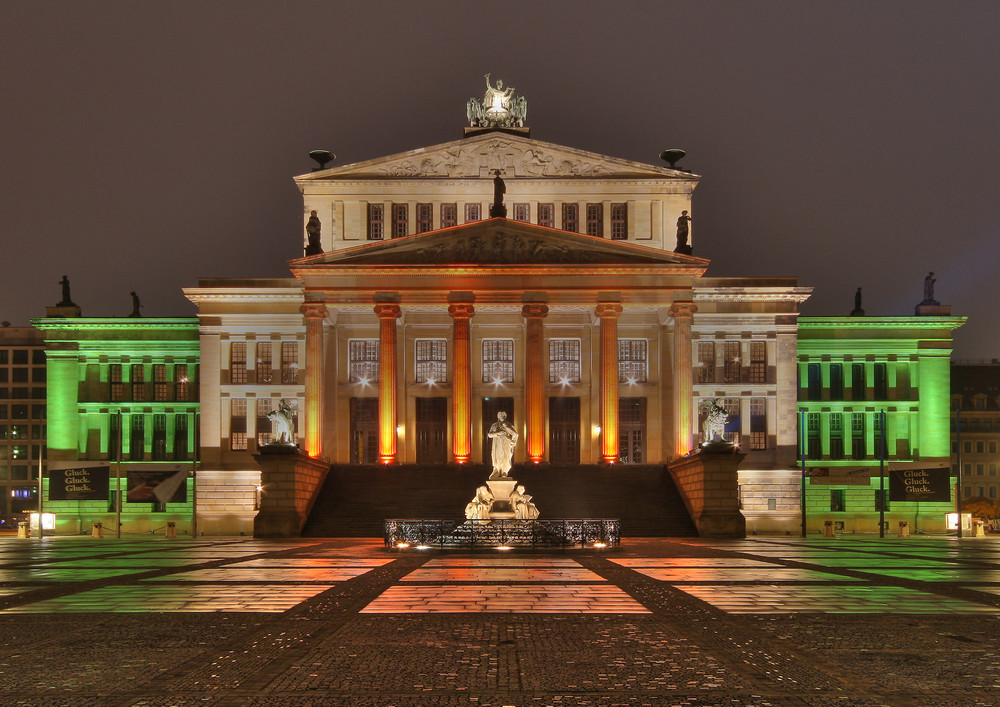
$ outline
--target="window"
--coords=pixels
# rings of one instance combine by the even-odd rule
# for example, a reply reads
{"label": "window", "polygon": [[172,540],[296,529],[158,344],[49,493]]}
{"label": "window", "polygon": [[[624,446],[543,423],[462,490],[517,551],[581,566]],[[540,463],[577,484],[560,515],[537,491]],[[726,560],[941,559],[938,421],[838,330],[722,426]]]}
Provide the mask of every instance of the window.
{"label": "window", "polygon": [[391,238],[397,238],[406,236],[408,232],[408,204],[397,204],[393,203],[391,212],[392,216],[392,227]]}
{"label": "window", "polygon": [[750,401],[750,450],[763,450],[767,448],[767,429],[766,406],[766,399],[762,397],[752,397]]}
{"label": "window", "polygon": [[809,459],[817,459],[821,458],[822,454],[820,434],[820,413],[807,413],[807,454]]}
{"label": "window", "polygon": [[989,453],[992,454],[996,454],[997,452],[997,443],[994,441],[990,441],[988,444]]}
{"label": "window", "polygon": [[349,383],[377,383],[379,379],[379,339],[367,339],[365,340],[349,340]]}
{"label": "window", "polygon": [[808,364],[807,369],[807,400],[822,400],[822,386],[821,369],[820,364]]}
{"label": "window", "polygon": [[256,345],[256,379],[258,383],[272,383],[273,374],[272,345],[270,341],[259,341]]}
{"label": "window", "polygon": [[0,364],[5,365],[9,363],[9,354],[8,350],[0,350]]}
{"label": "window", "polygon": [[481,220],[481,204],[475,203],[465,204],[465,223]]}
{"label": "window", "polygon": [[[32,419],[43,420],[46,416],[46,405],[32,405],[31,407]],[[15,408],[19,406],[13,406]]]}
{"label": "window", "polygon": [[618,339],[618,354],[619,382],[630,383],[647,382],[647,341],[643,339]]}
{"label": "window", "polygon": [[579,208],[578,204],[572,203],[562,204],[562,230],[573,232],[579,232]]}
{"label": "window", "polygon": [[976,471],[976,475],[981,476],[983,476],[985,472],[985,465],[983,464],[976,464],[975,467]]}
{"label": "window", "polygon": [[230,343],[230,349],[229,382],[232,384],[245,384],[247,381],[247,350],[245,341],[235,341]]}
{"label": "window", "polygon": [[976,444],[976,452],[977,454],[981,454],[985,453],[985,443],[982,441],[977,441]]}
{"label": "window", "polygon": [[28,419],[28,406],[25,404],[15,404],[11,406],[11,419]]}
{"label": "window", "polygon": [[135,364],[131,366],[131,379],[132,401],[143,401],[146,399],[145,390],[145,385],[144,366],[141,364]]}
{"label": "window", "polygon": [[13,365],[26,365],[28,362],[28,352],[29,351],[25,350],[18,349],[13,351],[12,360]]}
{"label": "window", "polygon": [[888,399],[887,366],[885,363],[876,363],[874,367],[874,395],[876,400],[884,400]]}
{"label": "window", "polygon": [[43,367],[37,367],[32,369],[32,382],[37,383],[42,383],[46,382],[46,369]]}
{"label": "window", "polygon": [[45,365],[46,361],[45,349],[33,349],[31,359],[32,364],[37,365]]}
{"label": "window", "polygon": [[11,371],[11,382],[28,382],[29,379],[28,368],[13,368]]}
{"label": "window", "polygon": [[587,235],[599,237],[603,237],[603,204],[597,203],[588,203],[586,206],[586,231]]}
{"label": "window", "polygon": [[298,384],[298,346],[297,342],[286,341],[281,343],[281,376],[283,384]]}
{"label": "window", "polygon": [[842,489],[831,489],[830,494],[830,511],[835,512],[841,512],[845,511],[845,491]]}
{"label": "window", "polygon": [[864,364],[856,363],[852,365],[852,400],[860,401],[866,399],[866,390],[867,386],[865,368]]}
{"label": "window", "polygon": [[549,383],[579,383],[581,379],[581,343],[579,339],[549,339]]}
{"label": "window", "polygon": [[179,364],[175,366],[175,399],[179,401],[186,401],[190,400],[190,384],[187,364]]}
{"label": "window", "polygon": [[538,204],[538,225],[551,228],[555,227],[554,204],[548,203]]}
{"label": "window", "polygon": [[247,438],[246,436],[247,426],[246,416],[247,412],[247,403],[246,399],[240,398],[231,398],[231,408],[230,431],[230,447],[232,451],[243,451],[247,449]]}
{"label": "window", "polygon": [[416,233],[422,233],[433,229],[433,205],[428,203],[424,203],[416,205]]}
{"label": "window", "polygon": [[157,364],[153,366],[154,390],[154,401],[162,402],[168,400],[168,393],[166,369],[166,365],[162,364]]}
{"label": "window", "polygon": [[526,222],[530,221],[530,205],[526,203],[515,203],[513,206],[513,220],[522,222]]}
{"label": "window", "polygon": [[698,342],[698,357],[696,383],[712,383],[715,379],[715,346],[714,342]]}
{"label": "window", "polygon": [[985,401],[986,403],[985,397],[981,396],[977,396],[974,400],[974,410],[985,410]]}
{"label": "window", "polygon": [[188,456],[188,416],[183,414],[175,415],[174,434],[174,442],[173,447],[175,460],[185,460]]}
{"label": "window", "polygon": [[514,341],[509,339],[484,339],[482,343],[482,383],[507,383],[514,381]]}
{"label": "window", "polygon": [[415,343],[416,351],[415,366],[416,374],[416,382],[439,383],[447,383],[447,341],[435,339],[417,339]]}
{"label": "window", "polygon": [[154,427],[153,431],[152,458],[155,461],[167,460],[166,449],[166,415],[158,414],[153,416]]}
{"label": "window", "polygon": [[843,429],[843,413],[831,413],[829,417],[830,429],[830,459],[844,459]]}
{"label": "window", "polygon": [[457,204],[453,203],[441,204],[441,228],[453,227],[457,225]]}
{"label": "window", "polygon": [[268,415],[274,407],[270,398],[256,398],[256,427],[257,443],[258,447],[270,444],[273,440],[273,433],[271,421],[268,417]]}
{"label": "window", "polygon": [[129,458],[133,461],[140,461],[144,459],[145,445],[145,439],[144,417],[141,415],[132,415],[130,422],[130,447]]}
{"label": "window", "polygon": [[611,238],[614,240],[628,240],[627,203],[611,203]]}
{"label": "window", "polygon": [[109,385],[110,389],[109,393],[110,401],[115,402],[123,401],[122,364],[111,364],[109,367]]}
{"label": "window", "polygon": [[839,401],[843,400],[844,385],[843,370],[843,364],[838,363],[830,364],[830,400]]}
{"label": "window", "polygon": [[851,413],[852,439],[852,457],[855,459],[862,459],[866,457],[866,432],[865,417],[864,413]]}
{"label": "window", "polygon": [[758,384],[766,383],[767,366],[766,349],[766,342],[760,341],[752,341],[749,345],[750,360],[748,370],[748,382]]}
{"label": "window", "polygon": [[384,236],[384,204],[368,203],[368,217],[367,240],[383,240]]}
{"label": "window", "polygon": [[741,370],[740,345],[740,341],[724,341],[724,348],[723,375],[723,383],[739,383]]}

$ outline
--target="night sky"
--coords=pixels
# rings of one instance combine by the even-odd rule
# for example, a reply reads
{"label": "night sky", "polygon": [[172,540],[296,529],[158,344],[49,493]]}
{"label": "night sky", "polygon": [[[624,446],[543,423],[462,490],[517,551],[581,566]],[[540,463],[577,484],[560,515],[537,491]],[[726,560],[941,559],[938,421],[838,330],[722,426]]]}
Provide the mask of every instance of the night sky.
{"label": "night sky", "polygon": [[335,166],[456,139],[463,133],[466,99],[482,95],[487,71],[527,97],[529,125],[535,138],[656,165],[661,149],[678,146],[689,153],[679,165],[704,177],[694,196],[692,232],[696,255],[712,259],[709,276],[793,276],[816,290],[804,313],[847,315],[860,285],[868,315],[912,315],[928,270],[936,271],[936,298],[970,320],[957,334],[956,357],[1000,358],[995,294],[1000,258],[1000,79],[1000,2],[456,2],[47,2],[8,0],[0,5],[0,233],[4,255],[1,318],[22,326],[60,299],[59,279],[66,273],[84,316],[124,316],[131,312],[130,288],[139,292],[147,316],[190,316],[195,311],[180,292],[201,277],[286,276],[285,260],[301,255],[301,200],[291,176],[311,171],[310,149],[327,148],[339,155]]}

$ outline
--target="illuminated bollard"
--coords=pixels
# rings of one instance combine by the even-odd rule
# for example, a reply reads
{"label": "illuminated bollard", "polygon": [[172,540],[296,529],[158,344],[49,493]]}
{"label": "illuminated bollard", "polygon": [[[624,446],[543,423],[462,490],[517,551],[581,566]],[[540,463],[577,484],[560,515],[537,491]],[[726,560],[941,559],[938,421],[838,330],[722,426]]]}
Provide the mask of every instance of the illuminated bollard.
{"label": "illuminated bollard", "polygon": [[985,529],[985,525],[984,521],[980,520],[973,521],[974,531],[974,537],[986,537]]}
{"label": "illuminated bollard", "polygon": [[824,521],[823,537],[834,537],[834,521]]}
{"label": "illuminated bollard", "polygon": [[24,521],[20,521],[18,524],[18,531],[17,538],[30,538],[30,530],[28,522]]}
{"label": "illuminated bollard", "polygon": [[165,537],[168,538],[177,538],[176,526],[175,522],[168,521],[166,526]]}
{"label": "illuminated bollard", "polygon": [[91,537],[97,539],[103,539],[103,526],[101,522],[92,522],[92,530]]}
{"label": "illuminated bollard", "polygon": [[910,534],[908,521],[898,521],[898,538],[909,538]]}

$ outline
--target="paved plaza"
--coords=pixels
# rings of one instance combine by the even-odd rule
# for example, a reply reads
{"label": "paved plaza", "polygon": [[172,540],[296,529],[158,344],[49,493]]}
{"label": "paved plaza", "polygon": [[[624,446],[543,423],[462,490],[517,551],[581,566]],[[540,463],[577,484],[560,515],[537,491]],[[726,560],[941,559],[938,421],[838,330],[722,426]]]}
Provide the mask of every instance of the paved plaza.
{"label": "paved plaza", "polygon": [[625,539],[619,550],[579,552],[385,551],[380,541],[351,539],[267,541],[239,538],[187,539],[0,538],[0,705],[279,705],[304,706],[703,705],[1000,705],[1000,539],[850,536],[833,539],[755,538],[740,541]]}

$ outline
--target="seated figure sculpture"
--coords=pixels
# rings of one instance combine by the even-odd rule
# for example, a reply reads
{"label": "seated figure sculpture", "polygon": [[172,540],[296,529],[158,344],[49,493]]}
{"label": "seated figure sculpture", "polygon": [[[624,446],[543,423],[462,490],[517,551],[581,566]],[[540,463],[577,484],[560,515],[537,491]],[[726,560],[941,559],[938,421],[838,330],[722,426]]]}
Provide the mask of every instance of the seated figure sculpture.
{"label": "seated figure sculpture", "polygon": [[531,502],[532,496],[525,494],[525,487],[522,485],[518,485],[509,498],[509,502],[515,513],[515,519],[528,520],[533,520],[539,518],[539,512],[535,504]]}
{"label": "seated figure sculpture", "polygon": [[483,485],[478,488],[475,497],[467,505],[465,509],[465,515],[468,520],[484,520],[489,519],[494,498],[487,486]]}

